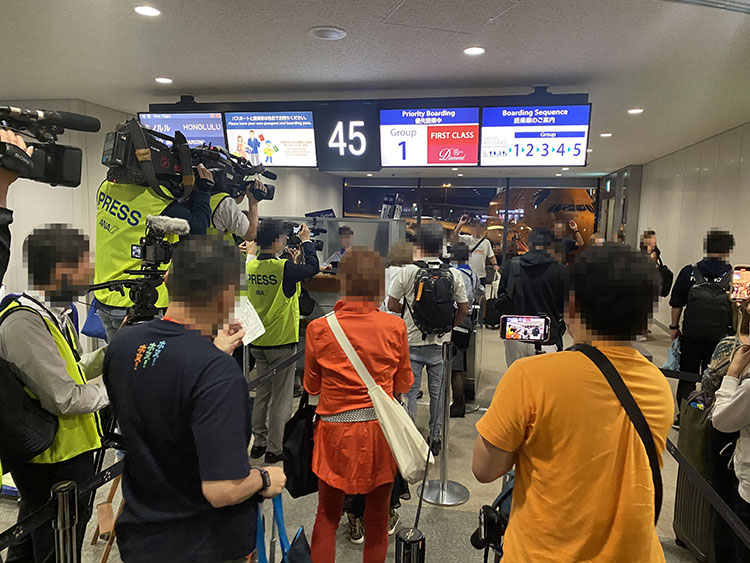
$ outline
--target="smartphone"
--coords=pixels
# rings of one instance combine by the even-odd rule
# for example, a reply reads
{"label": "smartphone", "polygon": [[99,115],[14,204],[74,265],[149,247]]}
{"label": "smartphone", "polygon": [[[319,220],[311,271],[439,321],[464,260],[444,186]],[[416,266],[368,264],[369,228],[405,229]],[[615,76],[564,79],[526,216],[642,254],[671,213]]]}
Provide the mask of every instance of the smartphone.
{"label": "smartphone", "polygon": [[500,334],[502,339],[526,342],[548,342],[550,333],[550,318],[547,316],[526,316],[504,315],[501,319]]}
{"label": "smartphone", "polygon": [[742,301],[750,299],[750,266],[737,266],[734,268],[733,275],[731,297],[732,301]]}

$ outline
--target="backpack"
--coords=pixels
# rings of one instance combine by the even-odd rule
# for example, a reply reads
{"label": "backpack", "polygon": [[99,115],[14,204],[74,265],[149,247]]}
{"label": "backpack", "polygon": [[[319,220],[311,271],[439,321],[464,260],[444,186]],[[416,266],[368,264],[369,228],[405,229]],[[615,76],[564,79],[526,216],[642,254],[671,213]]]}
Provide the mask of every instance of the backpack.
{"label": "backpack", "polygon": [[732,325],[733,316],[729,296],[731,281],[730,272],[726,272],[723,276],[707,280],[696,264],[692,268],[691,280],[693,283],[689,291],[683,324],[682,332],[685,336],[701,340],[717,342],[733,332]]}
{"label": "backpack", "polygon": [[[39,400],[33,398],[26,392],[19,370],[15,365],[0,358],[0,429],[0,458],[3,474],[13,471],[51,446],[58,429],[58,417],[42,408]],[[10,295],[0,303],[0,307],[5,308],[18,295]],[[11,310],[0,318],[1,322],[15,310]]]}
{"label": "backpack", "polygon": [[441,336],[452,332],[455,314],[454,299],[453,295],[454,281],[450,266],[446,264],[429,264],[423,261],[419,261],[414,263],[419,269],[415,275],[414,296],[414,304],[409,308],[415,324],[422,333],[425,340],[428,334]]}

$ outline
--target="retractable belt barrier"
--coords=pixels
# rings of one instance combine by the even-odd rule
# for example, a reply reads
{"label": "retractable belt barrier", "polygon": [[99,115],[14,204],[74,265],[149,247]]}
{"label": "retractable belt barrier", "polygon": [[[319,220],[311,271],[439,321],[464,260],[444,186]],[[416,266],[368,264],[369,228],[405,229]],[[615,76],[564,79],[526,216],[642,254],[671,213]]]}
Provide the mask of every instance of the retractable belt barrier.
{"label": "retractable belt barrier", "polygon": [[[56,498],[53,498],[43,506],[24,519],[0,534],[0,551],[20,542],[24,538],[41,526],[54,520],[58,514],[58,503]],[[124,466],[124,460],[122,460],[75,486],[75,495],[79,501],[95,490],[122,474]],[[248,384],[248,390],[251,391],[270,380],[280,371],[292,365],[305,356],[305,351],[301,350],[280,363]]]}
{"label": "retractable belt barrier", "polygon": [[726,522],[739,539],[750,549],[750,530],[731,509],[725,502],[714,488],[710,484],[690,462],[671,440],[667,439],[666,445],[669,452],[685,472],[688,477],[706,498],[712,506]]}
{"label": "retractable belt barrier", "polygon": [[661,367],[661,372],[667,377],[690,382],[694,382],[696,383],[701,381],[701,375],[695,373],[666,369]]}

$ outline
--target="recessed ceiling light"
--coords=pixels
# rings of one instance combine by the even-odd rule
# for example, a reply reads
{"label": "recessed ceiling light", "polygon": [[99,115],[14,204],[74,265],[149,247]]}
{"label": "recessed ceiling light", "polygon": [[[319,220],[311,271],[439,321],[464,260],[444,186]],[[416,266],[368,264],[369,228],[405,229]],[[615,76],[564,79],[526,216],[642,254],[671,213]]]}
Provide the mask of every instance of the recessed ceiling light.
{"label": "recessed ceiling light", "polygon": [[560,173],[556,173],[555,176],[560,177],[563,175]]}
{"label": "recessed ceiling light", "polygon": [[155,78],[155,81],[160,84],[170,84],[174,81],[172,79],[165,77],[159,77]]}
{"label": "recessed ceiling light", "polygon": [[465,175],[462,173],[458,173],[457,175],[458,177],[462,177]]}
{"label": "recessed ceiling light", "polygon": [[155,17],[161,14],[160,10],[152,6],[146,5],[142,5],[134,8],[134,11],[140,15],[151,17]]}
{"label": "recessed ceiling light", "polygon": [[338,40],[345,38],[348,34],[344,29],[333,26],[317,26],[309,29],[308,33],[312,36],[318,39],[331,41]]}
{"label": "recessed ceiling light", "polygon": [[604,138],[612,137],[613,134],[609,132],[604,132],[606,133],[601,133],[600,136]]}
{"label": "recessed ceiling light", "polygon": [[632,115],[636,115],[640,114],[644,112],[644,109],[642,108],[633,108],[628,110],[628,113]]}
{"label": "recessed ceiling light", "polygon": [[371,173],[367,173],[367,175],[366,173],[367,177],[371,177],[374,175]]}
{"label": "recessed ceiling light", "polygon": [[568,167],[564,167],[563,166],[562,171],[567,171],[571,169]]}
{"label": "recessed ceiling light", "polygon": [[593,149],[591,148],[587,148],[587,152],[589,153],[593,152]]}
{"label": "recessed ceiling light", "polygon": [[485,48],[477,46],[473,46],[465,49],[464,49],[463,53],[467,55],[474,56],[481,55],[485,53]]}
{"label": "recessed ceiling light", "polygon": [[450,170],[454,171],[458,171],[458,168],[453,168]]}

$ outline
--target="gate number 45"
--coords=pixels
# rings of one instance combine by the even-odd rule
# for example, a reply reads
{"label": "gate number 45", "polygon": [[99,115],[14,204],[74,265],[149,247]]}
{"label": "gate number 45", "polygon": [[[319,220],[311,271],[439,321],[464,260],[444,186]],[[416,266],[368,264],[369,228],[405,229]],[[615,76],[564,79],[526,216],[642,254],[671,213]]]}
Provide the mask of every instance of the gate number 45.
{"label": "gate number 45", "polygon": [[365,135],[361,132],[356,130],[357,127],[364,127],[364,121],[353,121],[349,122],[349,144],[346,143],[344,136],[344,123],[340,120],[336,125],[330,138],[328,144],[329,148],[338,149],[340,156],[344,156],[347,148],[353,156],[360,156],[366,151],[366,140]]}

